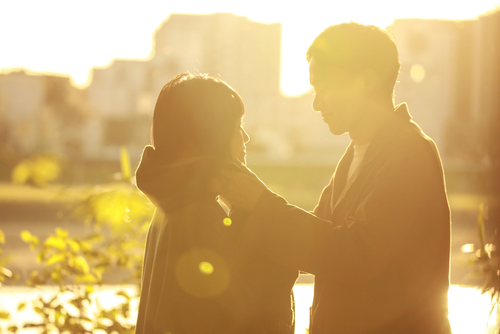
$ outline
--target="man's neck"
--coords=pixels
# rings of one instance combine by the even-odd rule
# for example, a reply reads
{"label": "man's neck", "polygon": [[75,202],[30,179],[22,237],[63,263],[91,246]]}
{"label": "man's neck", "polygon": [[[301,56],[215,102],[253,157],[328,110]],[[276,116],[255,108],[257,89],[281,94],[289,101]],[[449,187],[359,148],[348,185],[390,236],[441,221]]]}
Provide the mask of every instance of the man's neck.
{"label": "man's neck", "polygon": [[355,145],[363,145],[369,143],[373,137],[379,129],[381,125],[385,123],[387,119],[394,111],[394,106],[392,102],[384,105],[380,105],[372,109],[371,108],[371,112],[365,114],[365,116],[360,123],[357,124],[357,126],[349,131],[349,136],[353,141]]}

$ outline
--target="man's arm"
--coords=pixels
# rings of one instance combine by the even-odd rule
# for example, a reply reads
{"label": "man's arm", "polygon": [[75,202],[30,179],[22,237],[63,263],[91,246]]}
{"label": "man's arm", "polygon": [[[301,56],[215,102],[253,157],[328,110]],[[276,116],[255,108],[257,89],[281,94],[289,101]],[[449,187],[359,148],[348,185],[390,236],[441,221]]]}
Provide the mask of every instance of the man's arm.
{"label": "man's arm", "polygon": [[[247,232],[261,251],[283,265],[315,274],[339,275],[339,279],[361,279],[375,275],[386,267],[411,238],[410,232],[420,222],[424,225],[430,223],[415,221],[422,210],[435,210],[423,207],[430,202],[425,197],[439,197],[440,205],[435,214],[440,215],[445,219],[447,205],[442,182],[442,173],[437,157],[424,145],[417,145],[416,149],[408,150],[408,147],[403,147],[385,161],[372,176],[374,180],[368,189],[364,189],[363,197],[349,221],[335,227],[329,222],[301,209],[289,204],[281,197],[265,189],[258,198],[248,219]],[[434,226],[427,226],[431,229],[428,233],[433,233]]]}
{"label": "man's arm", "polygon": [[231,207],[235,207],[247,212],[251,212],[254,208],[261,195],[264,191],[268,190],[265,184],[249,169],[244,165],[238,165],[238,171],[234,171],[234,167],[223,170],[218,181],[218,186],[216,190],[224,200],[230,203]]}

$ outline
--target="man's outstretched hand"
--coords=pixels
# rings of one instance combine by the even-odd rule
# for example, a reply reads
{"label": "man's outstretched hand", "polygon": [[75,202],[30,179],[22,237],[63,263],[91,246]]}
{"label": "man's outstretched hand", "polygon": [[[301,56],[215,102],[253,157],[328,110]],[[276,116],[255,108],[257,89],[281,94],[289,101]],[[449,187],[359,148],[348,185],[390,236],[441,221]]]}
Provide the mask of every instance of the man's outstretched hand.
{"label": "man's outstretched hand", "polygon": [[265,184],[250,170],[245,165],[240,165],[240,171],[236,171],[230,167],[222,170],[218,179],[219,193],[224,202],[228,202],[232,208],[239,208],[245,211],[252,211],[261,195],[267,188]]}

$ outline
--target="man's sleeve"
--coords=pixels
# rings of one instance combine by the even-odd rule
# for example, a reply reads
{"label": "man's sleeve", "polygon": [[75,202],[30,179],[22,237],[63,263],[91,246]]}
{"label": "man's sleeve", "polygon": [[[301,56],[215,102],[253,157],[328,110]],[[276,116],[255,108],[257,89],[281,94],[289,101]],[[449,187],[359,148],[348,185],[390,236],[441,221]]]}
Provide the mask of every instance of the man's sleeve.
{"label": "man's sleeve", "polygon": [[[295,206],[289,204],[281,197],[269,191],[265,192],[250,215],[247,228],[258,248],[277,262],[289,267],[315,274],[337,276],[341,279],[360,279],[374,275],[384,269],[403,246],[411,228],[415,223],[419,212],[426,209],[426,196],[434,196],[439,188],[445,200],[444,187],[438,183],[442,180],[442,171],[430,147],[420,144],[414,149],[403,148],[390,155],[372,174],[373,180],[368,188],[363,189],[361,200],[349,221],[337,226]],[[437,182],[437,186],[432,185]]]}
{"label": "man's sleeve", "polygon": [[319,217],[326,218],[329,212],[330,214],[331,210],[330,205],[331,201],[331,198],[333,190],[333,185],[334,175],[331,179],[328,185],[324,188],[322,192],[319,200],[317,204],[313,210],[313,214]]}

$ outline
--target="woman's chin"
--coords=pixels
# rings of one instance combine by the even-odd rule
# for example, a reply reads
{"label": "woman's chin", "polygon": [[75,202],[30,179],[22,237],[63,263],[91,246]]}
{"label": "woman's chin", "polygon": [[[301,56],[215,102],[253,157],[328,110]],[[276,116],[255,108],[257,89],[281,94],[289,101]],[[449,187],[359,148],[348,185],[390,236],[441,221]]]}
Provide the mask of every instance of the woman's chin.
{"label": "woman's chin", "polygon": [[246,165],[246,155],[242,155],[238,157],[237,156],[236,160],[245,165]]}

